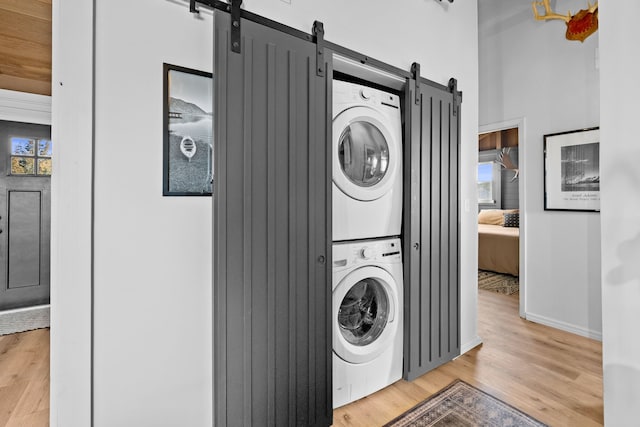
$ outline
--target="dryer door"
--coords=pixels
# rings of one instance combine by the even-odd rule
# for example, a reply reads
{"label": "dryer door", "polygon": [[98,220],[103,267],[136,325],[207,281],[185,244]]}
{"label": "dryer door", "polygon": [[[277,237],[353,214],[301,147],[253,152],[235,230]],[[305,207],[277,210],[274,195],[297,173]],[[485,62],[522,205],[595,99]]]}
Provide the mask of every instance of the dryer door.
{"label": "dryer door", "polygon": [[392,187],[395,176],[398,172],[401,153],[401,143],[390,131],[382,114],[371,108],[362,106],[347,109],[338,115],[333,122],[333,179],[336,185],[348,196],[358,200],[369,201],[377,199],[384,195]]}
{"label": "dryer door", "polygon": [[367,266],[355,270],[346,276],[335,288],[333,292],[333,349],[338,356],[349,363],[364,363],[374,359],[391,345],[397,331],[398,302],[396,289],[398,285],[390,274],[382,268],[371,266]]}

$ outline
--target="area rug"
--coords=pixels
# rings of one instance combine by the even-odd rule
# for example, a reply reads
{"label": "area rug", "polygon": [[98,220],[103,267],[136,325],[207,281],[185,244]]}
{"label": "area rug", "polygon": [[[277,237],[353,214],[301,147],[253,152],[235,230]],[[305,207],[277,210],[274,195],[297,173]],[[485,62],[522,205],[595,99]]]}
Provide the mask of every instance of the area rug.
{"label": "area rug", "polygon": [[479,289],[485,289],[508,295],[517,294],[519,291],[519,277],[482,270],[478,270],[478,285]]}
{"label": "area rug", "polygon": [[546,427],[546,425],[492,396],[460,380],[456,380],[445,388],[400,416],[388,423],[384,427],[402,427],[406,426],[421,427],[474,427],[478,426],[505,427]]}

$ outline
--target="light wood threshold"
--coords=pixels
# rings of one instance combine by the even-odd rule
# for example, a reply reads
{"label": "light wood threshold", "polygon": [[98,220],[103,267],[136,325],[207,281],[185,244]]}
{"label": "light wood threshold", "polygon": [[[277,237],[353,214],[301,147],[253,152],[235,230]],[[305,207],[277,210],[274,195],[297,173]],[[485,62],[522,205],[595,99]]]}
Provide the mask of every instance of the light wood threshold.
{"label": "light wood threshold", "polygon": [[521,319],[518,314],[518,295],[507,296],[490,291],[479,290],[479,334],[484,343],[455,360],[440,367],[411,382],[402,380],[374,394],[334,411],[334,427],[357,426],[366,427],[381,426],[441,389],[458,378],[504,401],[551,426],[603,426],[602,363],[602,348],[600,342]]}

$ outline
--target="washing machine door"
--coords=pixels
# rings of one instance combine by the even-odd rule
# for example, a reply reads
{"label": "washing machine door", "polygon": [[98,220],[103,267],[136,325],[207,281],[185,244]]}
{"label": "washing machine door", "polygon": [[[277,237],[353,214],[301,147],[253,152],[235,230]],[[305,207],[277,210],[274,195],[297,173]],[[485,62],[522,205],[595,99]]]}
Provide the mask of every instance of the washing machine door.
{"label": "washing machine door", "polygon": [[398,171],[401,153],[401,143],[390,131],[382,114],[369,107],[359,106],[344,110],[333,120],[333,180],[340,190],[350,197],[362,201],[369,201],[377,199],[384,195],[393,186],[395,175]]}
{"label": "washing machine door", "polygon": [[365,363],[374,359],[391,345],[397,331],[398,301],[396,289],[398,285],[390,274],[384,269],[373,266],[366,266],[355,270],[343,278],[333,290],[333,350],[341,358],[350,363]]}

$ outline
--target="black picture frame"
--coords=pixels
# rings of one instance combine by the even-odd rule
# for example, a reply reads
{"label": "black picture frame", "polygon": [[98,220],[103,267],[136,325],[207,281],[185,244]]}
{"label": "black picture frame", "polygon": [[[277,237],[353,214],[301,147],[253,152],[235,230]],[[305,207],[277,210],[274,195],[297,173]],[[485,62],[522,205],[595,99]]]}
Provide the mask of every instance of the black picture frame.
{"label": "black picture frame", "polygon": [[600,182],[599,147],[600,142],[599,127],[588,128],[544,135],[544,211],[577,211],[600,212]]}
{"label": "black picture frame", "polygon": [[211,196],[213,191],[213,75],[211,73],[175,65],[163,63],[163,196]]}

